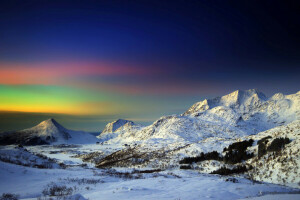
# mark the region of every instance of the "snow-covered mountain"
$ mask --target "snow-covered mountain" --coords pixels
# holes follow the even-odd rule
[[[136,124],[132,121],[127,120],[123,119],[119,119],[107,124],[99,136],[96,136],[100,139],[103,140],[107,140],[112,139],[127,132],[134,132],[141,129],[141,126]]]
[[[210,100],[205,99],[204,101],[197,102],[184,113],[183,116],[187,116],[192,115],[192,116],[199,115],[204,112],[208,110],[212,110],[215,108],[226,108],[230,109],[239,115],[240,120],[249,121],[253,120],[256,116],[253,115],[261,115],[257,118],[264,120],[264,123],[273,123],[278,124],[287,123],[291,122],[300,117],[300,110],[299,106],[300,98],[300,90],[298,93],[289,95],[283,95],[282,93],[278,93],[269,98],[268,98],[261,92],[255,89],[254,89],[244,91],[238,90],[231,93],[222,97],[218,97]]]
[[[119,134],[120,130],[114,128],[114,133],[118,133],[111,137],[118,141],[122,140],[127,142],[140,140],[155,139],[166,139],[170,141],[196,142],[202,139],[211,137],[228,138],[236,138],[248,135],[256,134],[274,127],[292,122],[300,118],[300,92],[289,95],[284,95],[280,93],[276,94],[269,98],[257,90],[252,89],[244,91],[238,90],[224,96],[202,101],[196,103],[181,115],[174,115],[162,117],[149,126],[141,128],[127,129],[121,129],[123,134]],[[109,123],[108,128],[113,126]]]
[[[31,128],[25,129],[20,131],[5,133],[0,134],[0,144],[20,144],[31,145],[50,144],[56,143],[54,144],[65,143],[93,143],[97,141],[96,137],[86,132],[69,130],[65,128],[53,119],[48,119]]]
[[[183,115],[188,115],[199,112],[202,112],[206,110],[211,109],[218,106],[222,106],[232,108],[241,113],[249,112],[255,108],[260,107],[267,99],[265,95],[261,92],[255,89],[250,89],[252,90],[240,91],[242,90],[237,90],[227,95],[220,97],[215,97],[217,98],[201,101],[196,103],[186,111]]]
[[[107,124],[102,132],[103,133],[112,133],[116,131],[118,130],[116,129],[118,129],[125,126],[130,126],[134,125],[134,122],[127,120],[121,119],[119,119],[117,120]]]
[[[30,133],[37,133],[34,135],[40,138],[40,139],[45,140],[51,142],[66,140],[67,140],[71,137],[67,129],[66,129],[61,125],[53,119],[52,118],[42,122],[36,126],[22,131]]]

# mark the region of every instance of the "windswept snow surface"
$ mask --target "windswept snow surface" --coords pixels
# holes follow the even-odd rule
[[[296,190],[280,186],[269,184],[257,184],[242,178],[238,178],[239,183],[235,183],[228,181],[224,178],[212,175],[201,174],[191,171],[183,171],[177,170],[162,172],[155,174],[145,174],[143,179],[124,179],[108,175],[102,170],[97,169],[79,168],[79,167],[63,169],[39,169],[26,167],[0,162],[0,193],[10,193],[19,194],[22,199],[30,199],[40,197],[43,189],[50,183],[54,182],[59,185],[66,185],[70,187],[76,186],[76,193],[81,194],[84,198],[92,200],[125,199],[172,199],[170,200],[179,199],[194,200],[203,199],[219,199],[230,200],[243,198],[276,192],[279,193],[296,192]],[[77,181],[82,179],[96,180],[94,184],[82,183]]]
[[[257,197],[247,198],[243,200],[299,200],[299,194],[275,194],[277,195],[271,194],[273,195],[266,195]]]

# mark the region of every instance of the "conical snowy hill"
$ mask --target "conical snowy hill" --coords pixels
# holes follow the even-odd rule
[[[71,143],[93,143],[97,141],[96,137],[86,132],[69,130],[60,125],[56,120],[52,119],[48,119],[31,128],[26,129],[18,131],[6,133],[2,133],[0,136],[0,144],[4,145],[13,144],[36,145],[51,144],[56,143],[54,144]]]
[[[70,135],[68,132],[69,131],[53,119],[52,118],[42,122],[36,126],[29,129],[22,130],[25,132],[35,132],[37,136],[38,136],[42,139],[44,139],[51,142],[59,140],[66,140],[72,137]]]

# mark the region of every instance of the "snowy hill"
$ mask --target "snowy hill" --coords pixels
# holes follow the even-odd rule
[[[93,143],[97,141],[96,137],[86,132],[69,130],[65,128],[53,119],[48,119],[35,126],[31,128],[19,131],[6,133],[2,133],[0,136],[0,144],[5,145],[10,144],[14,144],[35,145],[47,144],[76,143],[80,144],[83,143]]]
[[[255,134],[283,124],[287,124],[300,118],[300,92],[289,95],[284,95],[280,93],[276,94],[269,98],[257,90],[253,89],[244,91],[238,90],[227,95],[208,100],[206,99],[195,104],[182,114],[162,117],[149,126],[143,128],[135,129],[123,130],[122,134],[114,135],[115,141],[124,141],[129,142],[138,140],[157,139],[166,139],[170,141],[196,142],[202,139],[211,137],[234,138]],[[113,124],[109,124],[110,129]]]

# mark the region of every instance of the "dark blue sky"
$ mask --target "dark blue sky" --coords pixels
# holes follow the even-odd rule
[[[13,74],[19,81],[2,76],[0,84],[5,85],[26,84],[41,85],[54,84],[62,87],[67,86],[95,91],[109,99],[129,108],[131,101],[143,108],[150,105],[158,108],[135,114],[129,114],[133,118],[140,118],[144,112],[152,118],[178,111],[182,111],[191,104],[204,98],[223,95],[237,89],[257,88],[269,95],[277,92],[294,93],[300,89],[300,1],[294,1],[192,1],[75,1],[8,0],[0,2],[0,68],[2,74]],[[42,80],[35,80],[27,73],[29,68],[33,73],[42,74]],[[66,77],[62,78],[53,67],[53,63],[60,63],[59,68]],[[68,72],[76,62],[86,70],[77,69]],[[49,76],[45,72],[42,68],[49,68]],[[97,63],[97,67],[90,67],[91,63]],[[14,71],[7,70],[17,66]]]
[[[299,49],[300,39],[299,1],[293,1],[15,1],[1,1],[0,11],[1,19],[0,23],[1,31],[1,59],[8,60],[57,59],[58,56],[79,56],[91,58],[97,58],[101,57],[114,59],[137,60],[141,62],[148,61],[153,61],[176,63],[187,66],[197,66],[205,61],[220,65],[233,65],[244,64],[250,61],[260,63],[270,67],[270,65],[283,63],[298,64],[300,53]],[[252,68],[249,64],[244,67]]]

